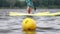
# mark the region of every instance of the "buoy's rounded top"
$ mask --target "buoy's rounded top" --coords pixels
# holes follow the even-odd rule
[[[34,19],[30,18],[25,18],[22,23],[22,28],[25,30],[35,30],[36,28],[36,23]]]

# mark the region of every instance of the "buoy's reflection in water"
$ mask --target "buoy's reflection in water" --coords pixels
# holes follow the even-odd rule
[[[22,30],[23,34],[36,34],[36,31],[23,31]]]

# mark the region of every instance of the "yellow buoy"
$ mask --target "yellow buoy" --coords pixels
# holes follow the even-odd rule
[[[35,30],[36,28],[36,24],[35,20],[34,20],[31,18],[28,18],[24,19],[22,23],[22,27],[23,31],[31,30]]]
[[[22,30],[23,34],[36,34],[36,31],[23,31]]]

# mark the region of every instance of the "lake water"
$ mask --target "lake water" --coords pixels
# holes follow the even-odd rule
[[[60,34],[60,16],[49,16],[51,17],[47,16],[43,16],[45,17],[39,16],[33,16],[33,18],[36,22],[37,28],[36,27],[36,31],[32,32],[33,31],[29,32],[31,31],[26,32],[22,31],[22,29],[21,25],[22,21],[27,17],[25,16],[19,16],[21,17],[18,16],[14,17],[8,16],[8,13],[11,12],[19,12],[26,13],[26,10],[24,9],[0,9],[0,34]],[[44,12],[49,11],[51,13],[56,12],[60,12],[60,9],[37,9],[35,12],[33,9],[33,13]],[[45,28],[47,29],[44,29]]]

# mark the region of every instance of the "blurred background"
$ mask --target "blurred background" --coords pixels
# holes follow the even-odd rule
[[[26,3],[25,0],[0,0],[0,8],[25,8],[26,7]],[[53,9],[57,8],[60,8],[60,0],[34,0],[36,1],[35,5],[36,3],[37,8],[55,8]]]

